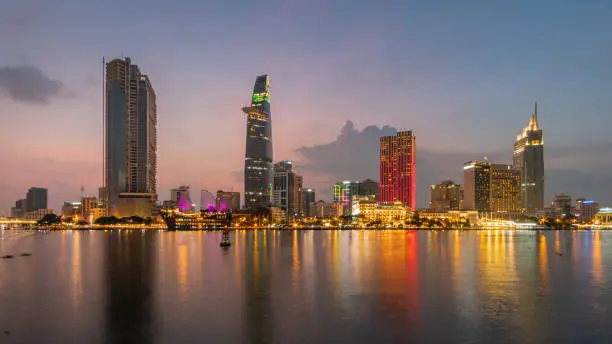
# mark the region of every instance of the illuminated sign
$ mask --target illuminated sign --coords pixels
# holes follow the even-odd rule
[[[252,102],[255,103],[259,103],[266,102],[270,103],[270,96],[269,92],[265,92],[261,93],[254,93],[252,97]]]

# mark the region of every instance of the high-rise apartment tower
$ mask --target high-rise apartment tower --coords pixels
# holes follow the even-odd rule
[[[105,197],[104,204],[111,215],[117,207],[120,193],[141,193],[156,194],[157,158],[157,119],[156,96],[148,75],[142,74],[138,66],[132,63],[130,57],[123,59],[114,59],[106,64],[105,82],[104,141],[104,179]]]

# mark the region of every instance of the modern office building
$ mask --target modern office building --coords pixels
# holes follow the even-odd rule
[[[303,215],[303,178],[292,170],[292,161],[282,161],[274,164],[273,190],[272,195],[272,204],[285,210],[287,216],[299,216]]]
[[[208,190],[202,189],[201,191],[201,195],[200,210],[204,211],[205,210],[213,211],[216,210],[216,197],[210,192]]]
[[[598,203],[592,200],[588,200],[581,198],[576,200],[575,210],[574,213],[577,219],[581,222],[587,223],[592,221],[599,210],[599,206]]]
[[[494,213],[518,213],[521,209],[520,199],[521,187],[521,176],[520,171],[513,169],[511,165],[497,164],[491,164],[491,170],[490,193],[490,211]]]
[[[106,64],[105,85],[104,142],[104,203],[110,215],[116,213],[120,193],[131,193],[156,194],[157,156],[157,119],[156,96],[148,76],[142,73],[137,65],[131,63],[131,58],[115,59]],[[135,199],[131,195],[128,199]],[[130,202],[125,200],[121,203]]]
[[[416,209],[416,168],[415,145],[415,136],[412,131],[400,131],[394,136],[385,136],[380,138],[380,201],[386,203],[401,202],[406,206],[413,211]]]
[[[219,190],[218,189],[216,199],[216,207],[218,211],[224,212],[229,210],[236,211],[240,209],[240,192],[230,192]]]
[[[491,176],[491,165],[486,159],[482,162],[471,161],[464,164],[464,209],[469,210],[475,210],[481,213],[485,213],[490,212]]]
[[[537,104],[536,102],[534,114],[530,118],[529,123],[518,136],[514,144],[513,167],[521,172],[521,206],[522,210],[532,213],[538,210],[544,209],[544,180],[545,182],[543,147],[544,142],[542,129],[540,129],[537,116],[538,112]]]
[[[242,109],[247,115],[246,143],[244,177],[244,182],[245,208],[250,209],[261,207],[270,206],[273,176],[273,157],[272,134],[270,103],[270,80],[268,75],[261,75],[256,78],[252,98],[251,105]]]
[[[28,189],[26,196],[26,212],[30,212],[41,209],[47,209],[48,199],[48,192],[46,188],[32,187]]]
[[[307,217],[311,217],[315,215],[311,212],[311,207],[310,205],[315,202],[315,190],[311,188],[307,188],[303,190],[302,197],[303,202],[302,203],[302,207],[304,214]]]
[[[431,185],[430,196],[430,209],[437,212],[446,212],[452,210],[458,210],[462,208],[464,190],[462,186],[455,183],[451,180],[447,180],[435,185]]]

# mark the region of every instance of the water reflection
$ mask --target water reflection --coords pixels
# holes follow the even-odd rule
[[[157,233],[129,231],[110,232],[106,239],[106,259],[105,276],[101,276],[106,285],[106,343],[137,343],[141,344],[152,343],[155,333],[152,324],[154,313],[153,287],[154,279],[155,242]]]
[[[17,255],[24,251],[35,252],[32,257],[0,261],[0,325],[12,331],[10,342],[0,338],[0,342],[165,343],[217,342],[230,343],[405,343],[477,342],[484,343],[612,342],[612,284],[610,280],[612,265],[612,232],[457,231],[241,231],[232,232],[232,248],[219,249],[219,232],[51,232],[43,235],[21,236],[19,241],[4,240],[0,253]]]

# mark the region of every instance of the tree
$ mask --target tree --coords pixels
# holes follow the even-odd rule
[[[36,223],[39,225],[47,225],[60,224],[61,222],[61,217],[55,214],[46,214],[46,215]]]
[[[412,222],[414,226],[419,227],[422,225],[422,221],[421,221],[419,212],[417,211],[415,211],[412,216]]]

